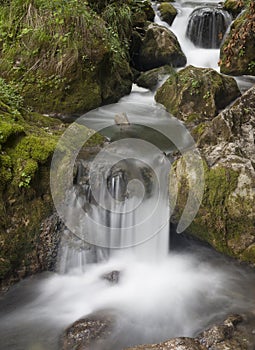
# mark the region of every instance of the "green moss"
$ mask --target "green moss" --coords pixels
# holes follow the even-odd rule
[[[192,134],[195,139],[195,140],[199,140],[197,139],[202,135],[205,130],[207,126],[207,123],[201,123],[195,127],[192,131]]]
[[[206,69],[189,66],[169,77],[166,81],[157,91],[155,98],[156,101],[164,105],[168,111],[178,118],[193,125],[209,120],[216,116],[219,110],[227,106],[227,105],[241,94],[236,83],[233,78],[223,76],[214,70],[206,68]]]
[[[247,262],[249,263],[253,263],[254,265],[255,259],[255,245],[253,245],[247,249],[241,254],[242,260]]]
[[[161,16],[162,20],[166,22],[170,25],[172,24],[177,14],[177,11],[173,5],[167,2],[162,2],[159,7],[159,9]]]
[[[21,125],[17,124],[11,119],[5,121],[4,118],[4,116],[1,117],[4,119],[0,120],[0,144],[5,144],[9,137],[15,137],[19,134],[23,132],[24,132],[24,127]]]
[[[0,8],[0,44],[2,48],[0,55],[1,62],[0,73],[6,80],[15,82],[20,86],[25,105],[30,105],[35,111],[43,113],[62,113],[67,114],[82,113],[100,106],[104,101],[104,86],[109,77],[115,81],[114,91],[110,94],[119,98],[131,90],[132,79],[131,74],[122,73],[122,64],[126,62],[126,71],[130,71],[128,64],[129,40],[132,31],[131,24],[131,10],[127,4],[118,5],[110,4],[106,6],[104,13],[101,18],[88,6],[87,2],[72,0],[67,2],[62,0],[51,2],[44,2],[36,0],[31,3],[14,0],[3,4]],[[102,69],[107,66],[108,77],[102,76]],[[120,86],[125,84],[126,78],[129,85],[128,91]]]
[[[209,169],[204,161],[204,166],[205,186],[203,199],[197,215],[188,229],[188,232],[202,240],[206,241],[216,248],[217,250],[230,255],[236,255],[228,245],[228,239],[231,238],[230,233],[233,229],[233,225],[229,219],[228,211],[231,205],[229,199],[232,192],[237,188],[239,173],[228,167],[219,166]],[[181,180],[179,187],[178,200],[175,213],[173,220],[178,221],[186,204],[188,192],[188,183],[185,175]]]

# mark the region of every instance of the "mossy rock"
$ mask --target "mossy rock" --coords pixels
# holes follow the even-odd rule
[[[241,12],[244,8],[247,1],[245,2],[244,0],[225,0],[224,5],[223,3],[223,8],[229,12],[229,13],[235,17],[239,14],[241,13]]]
[[[193,126],[205,121],[213,118],[217,113],[240,95],[240,92],[234,79],[229,77],[224,76],[212,69],[206,68],[206,69],[189,66],[170,76],[166,81],[157,91],[155,98],[156,101],[164,105],[169,112],[176,117],[186,122],[188,126],[193,125]]]
[[[145,33],[145,37],[143,38],[138,57],[137,58],[137,65],[138,69],[144,71],[159,67],[165,65],[170,65],[174,67],[180,67],[186,65],[186,57],[182,51],[179,43],[177,38],[171,31],[164,27],[156,24],[150,24],[147,28]]]
[[[135,81],[137,85],[151,90],[154,90],[161,80],[168,75],[173,74],[174,70],[171,66],[165,66],[157,68],[144,72],[142,72],[139,77]]]
[[[59,138],[66,129],[65,125],[56,119],[30,112],[24,108],[22,98],[13,92],[13,86],[6,83],[0,78],[0,206],[0,281],[5,281],[9,278],[17,280],[31,273],[39,272],[41,268],[35,249],[40,232],[40,227],[42,220],[51,215],[54,209],[50,191],[50,176],[51,158]],[[97,134],[90,139],[90,146],[94,146],[103,142],[102,137]]]
[[[251,132],[255,118],[255,86],[238,98],[232,106],[224,110],[211,121],[199,124],[191,131],[196,137],[198,149],[204,161],[204,196],[198,212],[194,220],[188,229],[189,233],[209,243],[218,250],[246,262],[255,263],[254,247],[255,241],[255,213],[254,209],[255,193],[255,135]],[[174,223],[178,221],[185,207],[189,191],[189,176],[193,180],[192,173],[188,173],[184,159],[180,158],[173,166],[173,173],[179,182],[178,193],[178,199],[173,218]],[[191,190],[196,191],[194,184]]]
[[[0,54],[1,62],[0,73],[6,80],[15,82],[21,86],[20,90],[25,101],[34,111],[46,113],[60,113],[64,114],[83,113],[104,104],[117,99],[130,92],[132,84],[132,76],[128,61],[128,46],[131,33],[131,11],[126,4],[111,7],[99,17],[85,2],[69,1],[63,7],[61,2],[43,4],[38,0],[30,4],[13,0],[1,6],[0,15],[3,20],[0,26],[0,40],[6,44]],[[10,9],[12,9],[12,16],[8,16]],[[11,28],[8,34],[4,28]],[[122,26],[116,25],[120,19]],[[107,75],[103,74],[105,70],[107,66]],[[110,87],[106,92],[106,87]]]
[[[220,68],[221,72],[225,74],[236,75],[255,75],[255,52],[254,48],[255,44],[255,6],[254,2],[251,2],[249,8],[233,22],[230,31],[226,37],[220,51]]]
[[[159,7],[160,15],[161,19],[167,23],[171,26],[174,20],[177,15],[177,11],[173,5],[167,2],[162,2]]]

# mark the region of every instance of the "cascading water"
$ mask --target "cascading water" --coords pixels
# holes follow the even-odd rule
[[[192,336],[215,321],[222,320],[228,313],[254,310],[254,272],[243,268],[206,247],[194,243],[188,244],[181,251],[173,251],[168,255],[168,175],[170,163],[165,154],[174,151],[173,145],[161,135],[151,131],[156,127],[163,131],[167,130],[173,140],[178,134],[181,141],[179,149],[190,147],[187,135],[181,132],[182,126],[153,103],[153,95],[146,90],[134,88],[132,93],[115,105],[104,107],[90,113],[85,120],[88,126],[98,124],[104,126],[112,123],[111,127],[103,130],[112,143],[106,147],[93,164],[78,156],[77,167],[73,181],[74,185],[69,192],[67,212],[72,231],[65,229],[60,249],[59,273],[49,273],[26,280],[15,286],[0,302],[0,337],[2,350],[60,350],[59,338],[67,326],[82,317],[101,310],[109,310],[115,314],[115,327],[109,339],[105,341],[99,350],[120,350],[125,347],[137,344],[158,342],[177,336]],[[188,63],[216,68],[219,50],[197,49],[185,36],[188,15],[195,9],[193,5],[180,1],[176,3],[179,13],[172,27],[188,57]],[[131,125],[123,131],[114,123],[114,115],[123,112],[127,114]],[[120,271],[119,282],[113,285],[101,277],[112,271]],[[137,135],[143,140],[143,148],[135,147]],[[96,174],[88,177],[89,170]],[[201,1],[192,1],[199,6]],[[123,135],[128,138],[124,142]]]
[[[203,48],[219,48],[223,39],[224,35],[232,20],[231,16],[228,12],[216,7],[204,7],[198,8],[193,11],[190,16],[186,33],[187,37],[197,46]]]
[[[61,245],[61,250],[59,266],[61,272],[66,272],[74,268],[84,271],[88,262],[94,262],[103,260],[115,254],[117,250],[125,249],[125,253],[133,254],[133,259],[144,259],[157,260],[165,258],[168,252],[168,243],[169,229],[168,225],[169,203],[167,192],[161,190],[168,187],[169,162],[165,155],[154,146],[146,142],[142,142],[136,139],[124,139],[110,144],[97,155],[93,162],[79,162],[75,185],[68,195],[70,226],[75,227],[75,237],[72,232],[67,230]],[[81,206],[80,217],[76,217],[77,206]],[[81,243],[77,252],[77,246],[79,239]],[[90,241],[90,245],[84,243]],[[142,152],[139,155],[139,148]]]

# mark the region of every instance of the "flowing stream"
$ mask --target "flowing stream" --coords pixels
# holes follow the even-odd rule
[[[189,138],[176,118],[170,118],[163,109],[155,104],[152,93],[147,90],[134,86],[131,94],[123,98],[117,103],[88,113],[85,117],[86,125],[108,126],[103,131],[111,141],[91,164],[79,157],[74,189],[70,191],[68,209],[70,225],[77,234],[73,235],[67,228],[64,232],[59,255],[59,271],[55,273],[44,273],[24,280],[11,288],[9,292],[0,299],[0,341],[2,350],[60,350],[60,336],[65,328],[80,318],[95,312],[113,312],[115,316],[115,327],[112,334],[99,350],[120,350],[128,346],[162,341],[177,336],[193,336],[214,322],[223,320],[225,316],[233,312],[255,312],[255,275],[252,269],[239,265],[234,261],[217,253],[208,247],[188,240],[169,227],[168,175],[171,164],[171,154],[175,149],[175,145],[154,130],[168,130],[173,138],[179,134],[181,149],[189,147]],[[196,48],[185,36],[189,16],[194,8],[201,5],[201,1],[184,2],[179,0],[175,5],[179,12],[171,28],[175,32],[188,59],[188,64],[218,69],[219,49]],[[114,115],[126,114],[131,125],[122,129],[114,124]],[[114,284],[101,277],[113,271],[120,271],[118,283]],[[97,176],[88,182],[87,170],[89,164]],[[240,79],[243,90],[249,87],[250,81]],[[163,24],[157,14],[156,22]],[[177,250],[175,242],[176,238],[179,243]],[[142,136],[141,144],[136,140]]]

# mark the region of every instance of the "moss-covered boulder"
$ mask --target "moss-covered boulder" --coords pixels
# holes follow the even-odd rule
[[[138,51],[135,63],[138,69],[144,71],[159,67],[165,65],[170,65],[174,67],[180,67],[186,65],[186,58],[175,35],[171,31],[164,27],[156,24],[150,24],[146,29],[144,37],[141,37],[141,44]]]
[[[52,232],[55,226],[58,226],[58,218],[51,220],[52,226],[47,221],[41,231],[41,224],[43,220],[53,213],[53,204],[50,191],[50,175],[51,157],[60,136],[65,130],[66,126],[56,119],[30,112],[24,107],[22,98],[17,92],[17,86],[7,85],[4,80],[0,78],[0,218],[0,283],[8,279],[17,280],[31,273],[38,272],[51,266],[53,261],[49,255],[55,255],[58,238],[50,235],[48,229]],[[103,142],[103,138],[96,138],[96,143]]]
[[[225,0],[224,5],[223,3],[223,8],[229,12],[229,13],[235,17],[243,10],[247,1],[241,0]]]
[[[161,2],[159,6],[159,10],[161,19],[167,23],[171,26],[174,20],[177,15],[177,11],[176,9],[171,3],[167,2]]]
[[[0,57],[1,61],[0,74],[9,81],[16,81],[23,85],[22,94],[26,103],[37,111],[50,113],[54,112],[67,114],[84,112],[97,107],[104,103],[115,102],[122,96],[130,92],[132,83],[132,76],[128,61],[128,43],[131,32],[131,10],[127,4],[109,5],[100,16],[89,7],[85,1],[77,1],[73,0],[66,2],[42,2],[38,0],[32,2],[13,0],[4,3],[0,9],[0,40],[1,44]],[[117,24],[121,22],[121,27]]]
[[[127,0],[128,4],[131,9],[132,17],[132,24],[134,28],[137,27],[144,27],[145,23],[148,21],[153,22],[155,15],[154,11],[149,0],[142,1],[136,0]]]
[[[255,49],[254,51],[255,43],[255,2],[250,2],[249,8],[234,21],[228,34],[225,39],[220,51],[220,68],[221,72],[225,74],[236,75],[255,75]]]
[[[203,121],[211,119],[216,116],[220,109],[224,108],[232,101],[240,95],[240,92],[236,83],[233,78],[223,76],[214,70],[209,68],[200,68],[189,66],[170,76],[166,81],[157,91],[155,98],[156,101],[164,105],[169,112],[174,116],[184,121],[189,125],[197,124]]]
[[[154,90],[159,83],[163,79],[168,75],[173,74],[174,70],[171,66],[164,66],[157,68],[144,72],[143,71],[135,81],[137,85],[151,90]]]
[[[255,198],[255,137],[254,133],[255,113],[255,88],[253,87],[238,99],[230,108],[223,111],[210,122],[205,123],[192,130],[197,139],[199,149],[204,160],[205,186],[203,199],[197,215],[188,230],[192,234],[209,243],[220,251],[247,262],[255,263],[255,212],[254,208]],[[189,189],[188,184],[189,177],[193,174],[187,174],[185,161],[181,158],[175,162],[173,173],[179,181],[179,196],[173,220],[177,222],[185,206]]]

